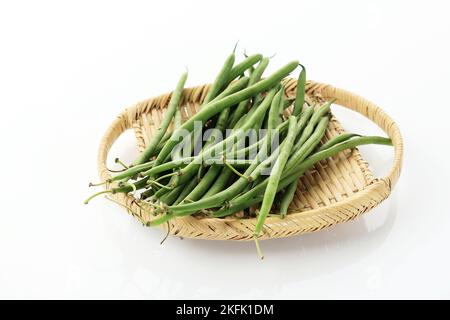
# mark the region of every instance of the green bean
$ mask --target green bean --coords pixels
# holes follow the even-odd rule
[[[294,174],[296,169],[302,170],[303,169],[308,169],[318,162],[329,157],[331,157],[344,150],[354,148],[361,145],[373,144],[388,145],[392,145],[392,141],[388,138],[381,137],[375,136],[361,136],[337,144],[327,149],[317,152],[310,156],[304,161],[297,165],[297,169],[294,165],[289,171],[286,172],[286,178],[290,174]]]
[[[230,112],[230,108],[228,108],[221,111],[218,118],[217,117],[216,129],[208,140],[205,144],[204,148],[206,148],[214,142],[218,143],[217,142],[219,132],[224,130],[227,124]],[[243,77],[236,82],[236,83],[232,84],[220,94],[217,98],[222,98],[237,91],[233,89],[239,85],[239,90],[245,87],[249,83],[249,78]],[[198,175],[201,176],[202,165],[198,170]],[[208,177],[212,174],[212,172]],[[212,168],[209,169],[212,170]]]
[[[250,56],[249,56],[240,63],[234,66],[231,71],[230,73],[230,77],[229,79],[230,81],[236,78],[242,74],[248,69],[257,63],[263,58],[261,54],[255,54]]]
[[[171,214],[163,214],[157,218],[146,223],[148,227],[153,227],[158,226],[164,223],[175,217]]]
[[[292,104],[295,100],[295,98],[285,98],[284,100],[283,109],[287,109],[288,107],[292,105]],[[256,108],[259,104],[257,101],[257,104],[253,103],[247,114],[247,115],[251,115],[256,109]]]
[[[208,93],[203,102],[203,105],[207,104],[217,96],[223,88],[227,85],[230,80],[230,73],[232,69],[235,59],[235,55],[234,50],[227,58],[225,62],[212,85],[209,90]]]
[[[360,137],[361,135],[353,133],[342,133],[332,138],[325,143],[320,147],[318,151],[321,151],[329,148],[337,144],[352,138],[355,137]]]
[[[181,167],[184,165],[186,165],[186,161],[191,160],[194,158],[192,157],[188,157],[186,158],[178,159],[174,160],[155,166],[141,174],[143,176],[153,176],[162,172]]]
[[[221,171],[222,167],[217,165],[213,165],[207,172],[204,176],[198,183],[195,187],[189,194],[187,197],[190,200],[195,201],[201,198],[214,181]]]
[[[173,135],[181,134],[185,130],[192,131],[195,121],[200,121],[203,123],[210,118],[224,109],[236,104],[258,93],[268,89],[276,84],[296,68],[298,63],[297,61],[290,62],[267,78],[258,82],[255,84],[235,93],[216,101],[212,101],[204,106],[198,113],[186,121],[180,128],[175,131]],[[164,146],[155,161],[155,166],[163,162],[177,143],[177,140],[171,138]]]
[[[244,76],[239,79],[238,80],[231,83],[218,95],[211,101],[216,101],[221,99],[227,96],[237,92],[247,87],[249,80],[249,78]]]
[[[267,140],[268,150],[271,150],[271,147],[273,143],[273,139],[272,130],[274,130],[278,125],[280,121],[280,105],[282,97],[283,93],[284,95],[284,90],[282,86],[277,93],[272,101],[270,109],[266,118],[267,120]]]
[[[180,109],[178,108],[176,113],[175,114],[174,119],[174,123],[172,132],[181,126],[182,122],[182,117]],[[175,180],[175,184],[178,184],[178,180],[176,179],[179,179],[179,175],[174,175],[173,177]],[[178,171],[177,170],[177,168],[174,168],[174,172]],[[153,179],[156,177],[152,177]],[[160,179],[159,177],[158,179]]]
[[[305,101],[305,96],[306,76],[306,70],[304,66],[300,64],[300,65],[302,69],[300,72],[297,83],[296,98],[294,104],[294,106],[293,115],[297,116],[301,114],[302,113],[302,109]]]
[[[292,104],[295,100],[295,98],[285,98],[284,100],[283,109],[287,109],[288,107],[292,105]]]
[[[323,117],[319,123],[315,131],[297,152],[289,156],[288,160],[285,166],[286,171],[290,170],[294,167],[306,157],[309,153],[313,151],[314,147],[319,143],[323,136],[325,132],[328,122],[328,117]],[[270,178],[258,183],[258,185],[267,185]],[[257,186],[256,186],[250,191],[247,193],[252,194],[252,197],[256,195],[252,193]],[[295,135],[298,134],[298,125],[294,133]]]
[[[314,112],[314,108],[312,107],[306,107],[306,108],[302,114],[301,114],[298,127],[299,134],[301,134],[307,125],[310,120],[310,119]]]
[[[154,135],[152,139],[146,148],[134,162],[134,165],[144,164],[149,158],[156,148],[166,132],[169,125],[175,113],[179,106],[182,96],[184,87],[187,77],[187,71],[181,77],[172,95],[163,120],[160,126]]]
[[[304,155],[305,149],[309,151],[310,146],[315,147],[319,142],[325,132],[328,121],[328,118],[324,117],[319,124],[315,133],[312,138],[305,143],[306,144],[295,153],[292,148],[293,155],[289,155],[294,161],[298,160],[300,157]],[[265,167],[271,163],[272,155],[271,156],[259,164],[257,168],[250,176],[251,179],[255,181],[259,175],[260,171]],[[294,142],[295,138],[299,133],[305,120],[299,120],[295,127],[293,134],[294,136]],[[283,141],[279,146],[279,148],[283,146],[287,141]],[[294,115],[290,117],[295,117]],[[260,181],[257,181],[258,184]]]
[[[190,179],[198,168],[199,166],[197,161],[203,159],[205,155],[209,154],[218,153],[225,146],[240,136],[246,130],[250,129],[256,119],[268,109],[273,98],[275,94],[275,90],[270,90],[262,104],[250,119],[246,120],[240,131],[239,130],[235,131],[225,139],[220,142],[216,144],[211,146],[198,155],[196,160],[193,161],[187,166],[181,170],[181,175],[180,182],[183,183]]]
[[[287,211],[289,205],[293,198],[295,194],[295,190],[297,189],[297,184],[298,184],[297,180],[295,180],[287,187],[286,192],[282,197],[280,209],[280,213],[282,217],[284,217]],[[298,134],[302,133],[312,115],[314,111],[315,110],[311,107],[306,107],[306,108],[301,114],[297,129],[298,130]]]
[[[252,65],[249,69],[248,67],[248,73],[250,77],[253,73],[254,73],[255,69]]]
[[[128,193],[137,190],[139,190],[145,187],[147,183],[148,177],[146,177],[133,183],[128,183],[122,186],[117,187],[101,191],[92,195],[84,201],[84,204],[88,204],[88,202],[94,198],[103,194],[105,194]]]
[[[140,198],[142,200],[144,200],[150,197],[155,193],[155,189],[154,188],[150,188],[145,191],[141,193]]]
[[[228,167],[224,167],[215,182],[203,196],[202,199],[207,198],[223,190],[233,173]],[[263,144],[266,138],[264,137],[258,142],[247,148],[241,149],[234,149],[229,157],[227,155],[228,160],[233,158],[238,159],[240,155],[252,151],[250,150],[256,149]],[[280,132],[284,131],[287,127],[287,122],[279,126]]]
[[[325,134],[328,125],[329,119],[327,116],[321,118],[314,132],[313,133],[300,148],[296,150],[292,150],[291,157],[295,163],[299,163],[305,159],[314,149],[318,145]]]
[[[249,115],[248,114],[244,115],[243,115],[232,128],[231,124],[230,122],[227,126],[228,128],[237,129],[241,127],[246,121],[249,117]]]
[[[222,110],[219,115],[216,122],[215,129],[212,133],[205,144],[204,148],[206,148],[212,144],[213,143],[217,143],[217,140],[222,131],[226,129],[226,126],[229,118],[230,110],[229,108]]]
[[[182,158],[178,160],[171,161],[152,168],[146,172],[141,174],[141,176],[146,176],[155,174],[167,171],[176,168],[183,168],[186,164],[190,164],[192,162],[197,158],[194,157],[185,157],[187,158]],[[252,162],[252,160],[240,159],[227,159],[227,163],[240,168],[244,168],[249,166]],[[212,158],[207,158],[200,164],[206,166],[211,166],[215,165],[224,166],[223,157],[214,157]]]
[[[179,187],[174,188],[160,197],[159,200],[163,203],[167,205],[171,205],[175,202],[179,195],[182,191],[185,186],[183,185],[177,186]]]
[[[228,153],[227,154],[227,158],[238,159],[247,156],[251,153],[258,150],[266,140],[266,136],[263,137],[263,138],[254,143],[247,147],[237,150],[233,150],[232,152]]]
[[[218,210],[213,212],[211,215],[216,218],[225,217],[250,207],[256,204],[261,202],[262,197],[256,197],[244,203],[241,203],[237,205],[233,206],[227,206]]]
[[[152,200],[159,199],[164,195],[170,191],[171,191],[169,188],[169,190],[165,188],[161,188],[159,189],[155,192],[151,198]]]
[[[223,91],[219,95],[213,99],[213,101],[218,100],[236,92],[246,87],[249,81],[249,77],[243,77],[233,83],[232,83]],[[218,117],[216,125],[216,129],[221,130],[225,129],[227,120],[228,120],[230,109],[228,108],[221,111]],[[204,148],[210,145],[215,139],[219,131],[215,130],[212,135],[205,144]],[[184,144],[181,143],[178,148],[179,151]]]
[[[213,143],[217,143],[221,133],[225,129],[229,115],[230,109],[228,108],[221,111],[217,120],[215,129],[204,145],[203,149],[205,149],[211,145]],[[217,175],[219,170],[221,169],[214,166],[211,168],[209,168],[208,172],[213,171],[209,174],[205,174],[205,177],[215,177],[211,179],[214,179]],[[203,166],[198,167],[198,179],[199,181],[202,173]],[[200,185],[197,185],[195,193],[200,187]]]
[[[226,185],[230,179],[230,178],[233,174],[233,172],[227,167],[222,167],[221,171],[219,175],[216,180],[208,190],[202,197],[201,199],[208,198],[214,195],[223,190]]]
[[[205,197],[196,202],[192,203],[169,207],[170,211],[175,215],[186,214],[189,212],[193,213],[203,209],[218,207],[226,201],[234,197],[246,187],[246,185],[259,176],[264,168],[275,159],[278,154],[274,151],[268,158],[261,162],[253,160],[242,176],[237,179],[236,182],[226,189],[211,196],[206,198]],[[262,156],[265,151],[264,148],[258,153],[257,159]],[[283,143],[279,147],[283,147]]]
[[[122,172],[99,184],[90,184],[90,186],[96,186],[108,183],[110,183],[114,181],[118,181],[131,178],[144,171],[147,170],[153,166],[153,161],[149,161],[149,162],[134,166],[133,166],[126,170]]]
[[[251,74],[249,82],[248,86],[249,85],[250,86],[260,81],[262,75],[264,71],[267,67],[269,62],[269,58],[263,58],[255,69],[255,71]],[[248,107],[249,101],[248,99],[246,100],[241,101],[235,110],[232,118],[230,123],[230,127],[233,128],[238,121],[246,112]]]
[[[177,109],[174,116],[173,123],[173,127],[172,132],[166,132],[155,150],[150,156],[151,157],[157,154],[162,148],[164,144],[171,136],[173,131],[182,125],[182,115],[179,107]]]
[[[268,115],[268,125],[267,129],[270,130],[274,129],[279,125],[280,121],[280,104],[283,102],[282,97],[284,94],[284,89],[282,86],[275,96],[272,102]]]
[[[211,136],[205,144],[204,148],[208,147],[212,143],[217,140],[219,131],[223,131],[226,127],[230,112],[230,108],[228,108],[221,111],[218,117],[215,130]],[[226,88],[222,93],[218,95],[215,99],[220,99],[238,91],[246,87],[250,79],[246,77],[243,77],[237,81]]]
[[[288,121],[289,121],[288,135],[286,138],[285,143],[281,148],[279,157],[276,161],[268,180],[268,184],[265,191],[263,200],[260,211],[258,217],[254,232],[254,236],[257,237],[261,231],[266,218],[272,206],[277,190],[280,179],[283,171],[287,162],[296,137],[296,130],[297,122],[295,116],[291,116]]]
[[[182,202],[193,189],[194,189],[198,182],[196,179],[192,179],[190,182],[185,185],[183,185],[183,188],[181,192],[178,197],[173,204],[174,205],[176,205]]]
[[[297,189],[297,180],[292,183],[286,187],[284,194],[282,195],[279,212],[281,216],[281,218],[284,218],[287,214],[288,208],[294,197]]]
[[[281,181],[278,188],[280,190],[286,187],[294,181],[298,180],[305,172],[317,163],[327,158],[332,157],[341,152],[347,149],[351,149],[361,145],[373,144],[388,145],[392,145],[391,139],[375,136],[362,136],[342,142],[324,150],[315,153],[299,164],[298,163],[294,163],[283,172]],[[243,202],[246,202],[253,198],[258,196],[263,191],[267,184],[268,180],[267,179],[245,194],[230,201],[228,205],[232,206],[237,205]]]
[[[138,190],[142,199],[157,210],[152,212],[156,217],[146,225],[156,226],[167,222],[171,219],[199,213],[215,218],[223,218],[254,206],[260,207],[253,234],[259,253],[258,242],[272,208],[279,208],[280,218],[285,218],[296,193],[298,180],[306,171],[322,160],[359,145],[368,144],[392,144],[390,139],[379,137],[364,137],[351,133],[343,133],[331,138],[321,145],[331,117],[330,108],[334,100],[325,103],[314,110],[305,100],[306,92],[306,68],[296,61],[288,63],[265,79],[262,76],[270,60],[258,54],[247,57],[235,66],[235,49],[227,58],[205,96],[199,111],[183,123],[180,109],[187,73],[183,74],[174,90],[160,126],[144,150],[131,165],[111,178],[97,185],[106,185],[107,189],[90,196],[85,203],[102,194],[133,193]],[[302,67],[298,76],[295,98],[287,98],[282,79],[298,67]],[[248,130],[260,130],[262,127],[268,129],[267,135],[259,137],[248,136]],[[208,137],[202,137],[206,129],[214,129]],[[290,117],[284,112],[286,108],[292,111]],[[275,137],[279,137],[277,146],[273,142]],[[266,176],[265,170],[270,170],[270,175]],[[202,130],[197,130],[199,122]],[[248,216],[247,209],[243,218]]]
[[[330,112],[330,107],[332,103],[332,101],[328,102],[327,102],[320,107],[319,108],[316,112],[314,112],[309,121],[306,127],[303,131],[299,139],[294,146],[293,150],[294,152],[298,150],[310,136],[313,132],[315,127],[322,117]]]

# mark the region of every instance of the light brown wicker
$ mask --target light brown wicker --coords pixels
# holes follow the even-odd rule
[[[388,197],[400,174],[403,154],[403,142],[398,126],[384,111],[370,101],[346,91],[329,85],[308,81],[307,86],[307,95],[309,99],[337,99],[336,103],[361,114],[377,124],[392,140],[395,149],[394,164],[385,178],[374,178],[366,163],[357,150],[344,152],[318,164],[301,178],[294,200],[291,204],[288,216],[282,220],[276,217],[267,218],[261,239],[278,238],[316,231],[353,219],[373,208]],[[111,177],[106,167],[107,154],[115,140],[126,130],[131,128],[135,130],[138,145],[141,151],[159,124],[170,97],[170,92],[141,102],[125,110],[112,124],[101,141],[98,157],[99,174],[103,181]],[[216,240],[252,240],[256,219],[227,218],[223,219],[188,216],[171,220],[169,225],[162,226],[170,229],[170,234],[190,238]],[[207,93],[209,84],[185,89],[182,107],[183,115],[186,119],[194,114]],[[132,195],[114,194],[114,200],[130,208],[129,212],[144,224],[154,218],[149,212],[143,210],[135,203]],[[343,131],[338,121],[333,117],[326,134],[327,138]],[[286,79],[285,84],[287,96],[295,96],[296,79]]]

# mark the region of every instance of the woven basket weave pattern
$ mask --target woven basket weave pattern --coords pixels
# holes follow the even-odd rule
[[[357,149],[346,151],[319,163],[300,178],[295,197],[290,206],[288,216],[282,220],[276,217],[269,217],[266,221],[261,239],[284,237],[323,229],[355,218],[376,206],[388,196],[400,173],[403,151],[402,139],[397,125],[381,109],[365,99],[340,89],[331,86],[310,81],[307,85],[307,99],[323,101],[335,98],[338,104],[360,113],[376,123],[392,139],[395,149],[394,165],[386,178],[375,179]],[[132,128],[135,132],[139,149],[143,150],[154,132],[158,128],[170,99],[171,93],[143,101],[125,110],[110,127],[102,140],[98,158],[99,173],[102,180],[111,177],[106,167],[106,161],[110,147],[125,130]],[[190,238],[224,240],[251,240],[257,219],[239,219],[232,217],[220,219],[189,216],[172,220],[163,228],[169,228],[171,234]],[[184,89],[181,109],[183,118],[187,119],[196,113],[208,90],[210,85]],[[134,217],[144,224],[154,218],[148,211],[137,206],[132,195],[116,194],[113,199],[129,208]],[[344,130],[336,119],[332,116],[324,141]],[[296,79],[288,79],[284,82],[287,96],[295,96]]]

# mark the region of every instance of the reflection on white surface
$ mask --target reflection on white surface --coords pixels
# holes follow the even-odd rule
[[[114,286],[111,282],[106,285],[117,296],[128,296],[138,298],[218,298],[222,297],[235,298],[257,298],[270,297],[277,298],[301,296],[308,297],[301,291],[302,283],[335,273],[355,265],[381,247],[388,236],[396,219],[396,210],[395,201],[389,201],[380,207],[369,227],[365,217],[335,227],[325,231],[283,239],[264,241],[262,243],[266,258],[263,262],[258,259],[253,242],[209,241],[185,239],[170,237],[162,246],[158,244],[163,234],[161,230],[154,230],[139,226],[133,219],[126,224],[122,218],[117,221],[108,214],[103,221],[106,239],[115,249],[115,263],[103,268],[94,264],[85,265],[83,273],[96,273],[95,279],[87,279],[67,288],[73,294],[84,292],[95,281],[103,287],[108,280],[114,279]],[[383,283],[381,266],[373,265],[364,270],[360,270],[357,281],[368,290],[379,290]],[[77,279],[76,271],[72,270],[70,280]]]

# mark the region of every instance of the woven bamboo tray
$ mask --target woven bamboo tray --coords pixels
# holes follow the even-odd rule
[[[394,164],[385,178],[375,178],[357,149],[345,151],[332,158],[322,161],[300,178],[297,191],[286,218],[268,217],[260,237],[262,239],[277,238],[318,231],[346,221],[352,220],[373,208],[388,197],[400,174],[403,154],[403,142],[398,126],[386,113],[370,101],[346,91],[329,85],[309,81],[306,86],[307,100],[324,100],[337,99],[335,103],[357,112],[374,122],[391,138],[395,149]],[[171,94],[167,93],[141,102],[126,109],[113,123],[104,135],[100,145],[98,157],[98,166],[100,178],[104,181],[112,176],[106,166],[108,153],[113,143],[125,130],[134,129],[138,147],[142,151],[154,131],[158,128]],[[234,217],[222,219],[189,216],[170,220],[169,225],[162,225],[165,229],[169,228],[170,234],[188,238],[216,240],[251,240],[257,219],[241,219]],[[196,113],[210,86],[204,85],[185,89],[183,94],[182,111],[183,117],[187,118]],[[133,195],[114,194],[114,200],[130,209],[129,212],[144,225],[155,217],[135,204]],[[332,117],[327,131],[325,140],[343,131],[342,127],[335,117]],[[295,96],[296,86],[296,79],[288,79],[284,81],[287,97]]]

